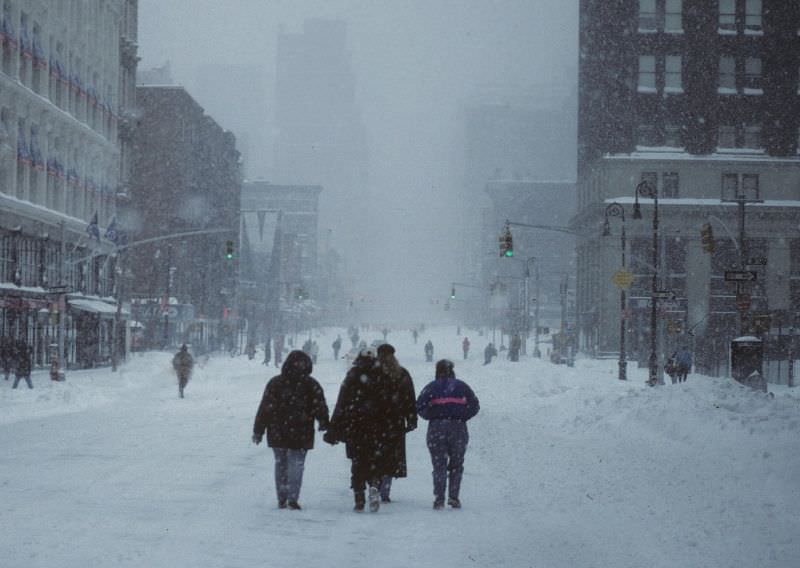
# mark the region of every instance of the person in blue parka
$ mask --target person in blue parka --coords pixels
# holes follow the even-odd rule
[[[433,466],[434,509],[443,509],[445,501],[445,493],[449,479],[448,504],[454,508],[461,508],[459,495],[465,454],[469,439],[467,422],[479,412],[479,401],[470,387],[464,382],[456,378],[452,361],[443,359],[436,363],[435,380],[424,387],[417,400],[417,414],[429,422],[426,440]]]

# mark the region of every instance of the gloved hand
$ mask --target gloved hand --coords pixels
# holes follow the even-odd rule
[[[259,445],[261,442],[263,437],[262,435],[254,434],[253,433],[252,439],[253,443],[257,445]]]
[[[339,441],[335,436],[333,432],[329,430],[330,431],[326,431],[323,437],[324,442],[329,443],[327,444],[333,445],[337,444]]]

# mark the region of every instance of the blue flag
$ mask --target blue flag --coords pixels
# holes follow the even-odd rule
[[[115,244],[119,244],[119,232],[116,227],[116,221],[115,216],[107,228],[103,237]]]
[[[99,213],[95,212],[90,223],[86,226],[86,231],[90,238],[95,238],[98,242],[100,239],[100,234],[98,224],[98,214]]]

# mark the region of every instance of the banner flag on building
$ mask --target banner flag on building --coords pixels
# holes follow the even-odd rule
[[[105,238],[115,244],[119,244],[120,237],[119,232],[116,227],[116,217],[112,218],[112,219],[105,232],[104,237]]]
[[[95,238],[98,242],[100,239],[100,234],[98,224],[98,214],[99,213],[95,212],[90,223],[86,226],[86,231],[90,238]]]

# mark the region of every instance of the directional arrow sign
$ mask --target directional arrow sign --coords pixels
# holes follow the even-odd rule
[[[747,282],[753,282],[757,280],[757,272],[753,271],[725,271],[724,276],[724,281]]]

